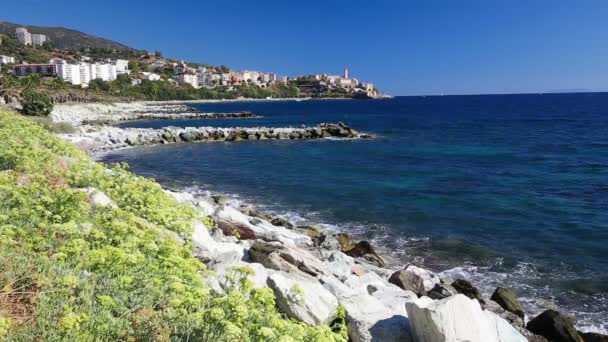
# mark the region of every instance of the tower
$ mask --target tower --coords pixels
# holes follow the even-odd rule
[[[349,77],[349,72],[348,68],[344,68],[343,78],[348,79]]]

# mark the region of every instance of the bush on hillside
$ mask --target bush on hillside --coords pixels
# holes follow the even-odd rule
[[[42,116],[46,116],[50,114],[53,108],[52,100],[45,94],[33,91],[28,91],[23,94],[22,103],[22,110],[24,114],[29,115]]]

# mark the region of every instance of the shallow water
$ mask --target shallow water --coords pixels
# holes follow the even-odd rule
[[[250,110],[264,117],[254,119],[149,121],[122,124],[135,127],[190,126],[255,126],[284,127],[343,121],[359,130],[378,134],[377,139],[354,141],[278,141],[166,145],[118,151],[104,157],[107,162],[127,161],[137,173],[154,177],[164,184],[233,194],[277,212],[288,213],[300,219],[326,223],[377,241],[404,261],[416,261],[452,277],[463,276],[475,279],[489,292],[498,284],[514,287],[525,298],[530,315],[553,302],[563,310],[578,314],[580,328],[605,332],[608,307],[608,94],[408,97],[373,101],[322,101],[203,104],[193,106],[205,112],[222,112]]]

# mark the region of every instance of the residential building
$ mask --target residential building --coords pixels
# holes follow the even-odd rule
[[[57,64],[20,64],[14,66],[14,71],[15,75],[20,76],[26,76],[34,74],[38,74],[44,77],[50,77],[57,76]]]
[[[26,28],[21,27],[16,29],[16,37],[19,42],[25,45],[32,45],[32,36]]]
[[[128,74],[130,73],[128,65],[129,64],[129,60],[117,59],[112,63],[114,64],[116,68],[116,72],[118,75],[123,74]]]
[[[47,42],[47,36],[42,34],[31,34],[32,45],[35,46],[41,46],[45,43]]]
[[[348,68],[344,68],[343,77],[344,79],[348,79],[349,77],[349,72]]]
[[[2,55],[0,55],[0,64],[14,64],[15,62],[15,57],[8,56]]]
[[[74,85],[79,85],[83,87],[87,87],[90,81],[94,79],[100,79],[104,81],[112,81],[116,79],[118,74],[116,65],[107,63],[93,63],[93,64],[82,62],[78,64],[70,64],[62,59],[55,58],[51,59],[50,63],[56,65],[57,76],[63,80]]]
[[[141,72],[142,79],[144,79],[152,81],[159,81],[162,79],[161,76],[155,73],[149,72]]]
[[[183,74],[174,75],[173,78],[177,81],[181,83],[189,84],[193,87],[197,89],[200,88],[197,77],[195,74],[185,73]]]

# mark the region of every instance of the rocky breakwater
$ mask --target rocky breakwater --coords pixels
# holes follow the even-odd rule
[[[242,112],[226,113],[202,113],[190,111],[184,112],[142,113],[134,113],[127,115],[116,115],[112,116],[108,115],[104,117],[90,120],[83,120],[82,125],[100,125],[115,124],[121,122],[143,120],[189,120],[196,119],[200,120],[209,119],[252,118],[260,118],[255,113],[246,111]]]
[[[261,212],[248,205],[235,205],[222,196],[196,197],[190,194],[166,191],[178,201],[191,205],[214,222],[211,229],[200,223],[195,224],[191,241],[194,247],[193,253],[216,274],[205,279],[214,292],[223,293],[228,283],[224,277],[234,277],[236,272],[244,272],[254,287],[269,287],[274,292],[277,306],[286,316],[310,325],[328,324],[344,318],[339,313],[344,312],[350,341],[398,341],[429,342],[468,341],[472,342],[543,341],[605,341],[605,336],[577,332],[569,318],[550,310],[524,324],[525,316],[516,295],[508,289],[498,288],[490,298],[484,298],[471,283],[463,279],[454,280],[442,279],[432,272],[417,266],[387,267],[384,260],[368,241],[356,241],[347,234],[323,231],[316,225],[296,226],[284,218]]]
[[[315,127],[287,128],[267,128],[263,127],[239,128],[188,127],[184,128],[174,127],[167,127],[160,129],[121,128],[108,126],[99,127],[93,126],[83,126],[79,133],[62,135],[64,138],[77,144],[82,148],[92,153],[103,152],[118,149],[139,146],[187,142],[231,142],[261,140],[305,140],[327,138],[371,138],[371,134],[361,133],[342,123],[334,124],[323,123]]]

